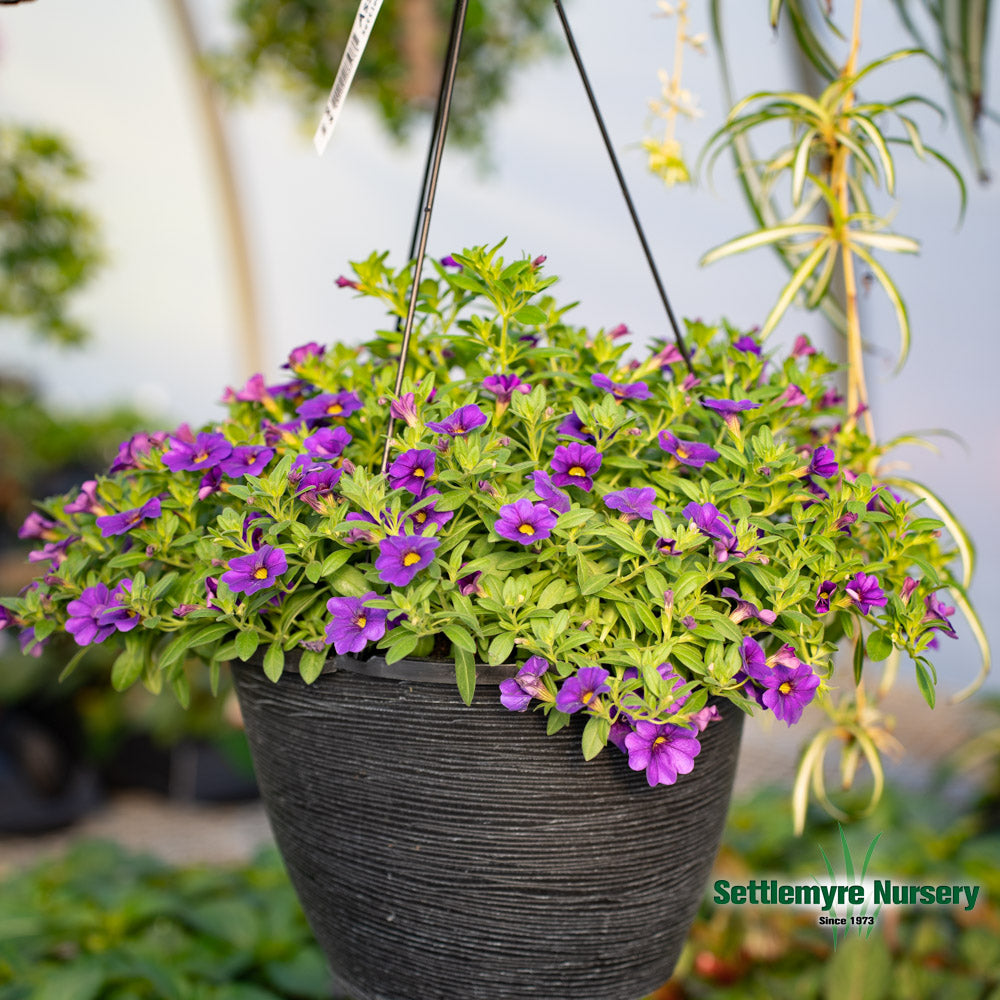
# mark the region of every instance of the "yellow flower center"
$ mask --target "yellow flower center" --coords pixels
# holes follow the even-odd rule
[[[592,691],[585,691],[581,696],[581,701],[584,705],[588,705],[595,697],[595,693]]]
[[[427,520],[427,515],[425,511],[421,510],[415,514],[415,519],[418,524],[422,524]]]
[[[417,552],[412,551],[406,553],[403,557],[402,562],[403,566],[409,567],[419,562],[421,557]]]
[[[267,578],[268,574],[268,570],[265,566],[261,566],[254,570],[253,576],[257,579],[263,580]]]
[[[567,471],[570,476],[577,476],[582,477],[586,475],[586,470],[582,467],[577,465],[572,467]]]
[[[360,629],[364,629],[366,625],[367,621],[365,615],[359,614],[355,619],[355,625]]]
[[[679,444],[677,447],[675,452],[678,459],[684,459],[688,457],[689,453],[687,448],[683,445]]]
[[[652,746],[655,747],[663,743],[667,742],[667,737],[660,735],[653,742]]]
[[[331,403],[327,409],[327,413],[334,416],[339,415],[343,412],[343,408],[341,404],[334,402],[336,403]]]
[[[199,463],[205,461],[209,458],[207,451],[200,451],[195,457],[195,462]]]
[[[413,469],[413,475],[420,478],[424,478],[426,474],[422,468],[418,467]]]
[[[518,528],[519,533],[523,534],[527,536],[532,536],[536,533],[534,528],[531,524],[523,523]]]
[[[792,688],[789,682],[783,682],[779,687],[779,692],[786,695],[791,692]]]

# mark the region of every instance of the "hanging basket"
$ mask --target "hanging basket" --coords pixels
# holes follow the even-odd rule
[[[352,660],[336,656],[310,687],[292,670],[273,685],[257,663],[235,664],[234,674],[260,788],[272,829],[306,914],[343,993],[355,1000],[638,1000],[669,979],[701,898],[721,837],[737,761],[743,714],[726,700],[714,700],[722,719],[707,726],[694,770],[669,787],[652,787],[611,747],[589,762],[582,759],[577,725],[549,737],[542,713],[513,714],[501,706],[496,685],[515,667],[483,667],[472,706],[460,702],[451,664],[416,661]]]

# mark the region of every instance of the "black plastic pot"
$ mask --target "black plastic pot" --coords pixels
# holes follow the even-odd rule
[[[515,669],[483,667],[472,707],[459,701],[451,665],[402,661],[387,668],[382,659],[359,663],[339,656],[311,687],[289,671],[274,685],[255,664],[237,665],[234,675],[259,783],[275,837],[310,924],[344,993],[355,1000],[639,1000],[670,977],[715,859],[730,795],[742,727],[742,713],[727,702],[717,703],[723,718],[707,727],[694,771],[669,787],[650,788],[613,747],[586,763],[580,751],[580,722],[550,737],[541,713],[512,714],[499,704],[496,684]]]

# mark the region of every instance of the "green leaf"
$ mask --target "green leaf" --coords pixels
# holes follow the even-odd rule
[[[311,650],[303,650],[299,660],[299,673],[305,683],[312,684],[320,675],[327,658],[326,650],[315,651]]]
[[[385,653],[385,659],[388,664],[394,663],[407,657],[417,647],[420,638],[413,633],[403,632],[387,649]]]
[[[101,993],[107,975],[100,966],[75,962],[54,972],[45,974],[41,984],[30,994],[33,1000],[97,1000]]]
[[[547,315],[544,310],[537,306],[529,304],[523,307],[514,314],[514,318],[519,324],[535,326],[545,323],[547,319]]]
[[[474,640],[465,629],[453,624],[448,624],[443,627],[443,632],[457,648],[462,649],[472,654],[476,653],[476,645]]]
[[[323,561],[320,572],[321,576],[325,578],[334,572],[346,563],[350,557],[351,553],[349,550],[336,550]]]
[[[582,595],[587,596],[598,593],[611,583],[617,578],[616,574],[596,574],[588,577],[580,583],[580,591]]]
[[[252,657],[256,651],[260,642],[260,637],[258,633],[254,631],[245,631],[239,633],[234,641],[236,654],[244,663]]]
[[[603,750],[606,745],[610,729],[610,722],[604,718],[594,716],[589,719],[584,729],[582,737],[582,747],[584,759],[591,760]]]
[[[546,731],[548,735],[552,735],[564,728],[569,724],[571,716],[556,709],[552,709],[548,714]]]
[[[509,633],[502,633],[494,637],[489,646],[487,654],[487,662],[491,665],[499,665],[507,662],[514,645],[514,636]]]
[[[122,691],[128,688],[141,677],[145,664],[143,659],[134,649],[126,648],[119,655],[114,662],[111,673],[112,686],[117,691]]]
[[[891,639],[885,632],[879,631],[873,631],[869,637],[867,643],[867,654],[870,659],[875,662],[880,662],[888,658],[893,649],[893,643]]]
[[[865,655],[865,648],[861,636],[859,624],[859,634],[854,646],[853,663],[853,672],[855,685],[859,684],[862,678]]]
[[[476,683],[475,657],[474,650],[471,652],[461,647],[457,647],[455,652],[456,662],[456,679],[460,695],[465,705],[471,705],[475,691]]]
[[[263,666],[265,674],[272,682],[277,682],[284,670],[284,651],[280,643],[276,642],[270,645],[267,650],[264,657]]]
[[[921,659],[914,660],[916,675],[916,679],[918,687],[925,700],[930,707],[934,709],[936,700],[935,681],[930,671]]]
[[[313,561],[308,564],[305,570],[305,575],[308,580],[313,583],[317,583],[322,575],[322,565],[317,561]]]

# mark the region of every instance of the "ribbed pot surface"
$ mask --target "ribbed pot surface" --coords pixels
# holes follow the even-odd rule
[[[735,771],[744,714],[724,700],[717,702],[723,718],[707,727],[694,770],[672,786],[651,788],[613,746],[588,763],[580,753],[581,720],[549,737],[541,713],[512,714],[499,704],[495,676],[480,682],[471,708],[461,702],[453,683],[431,682],[362,675],[343,669],[325,673],[310,687],[289,670],[273,685],[252,662],[233,670],[261,792],[279,848],[310,923],[346,995],[361,1000],[638,1000],[669,979],[687,934],[717,852]],[[420,672],[421,664],[396,664],[390,673]]]

